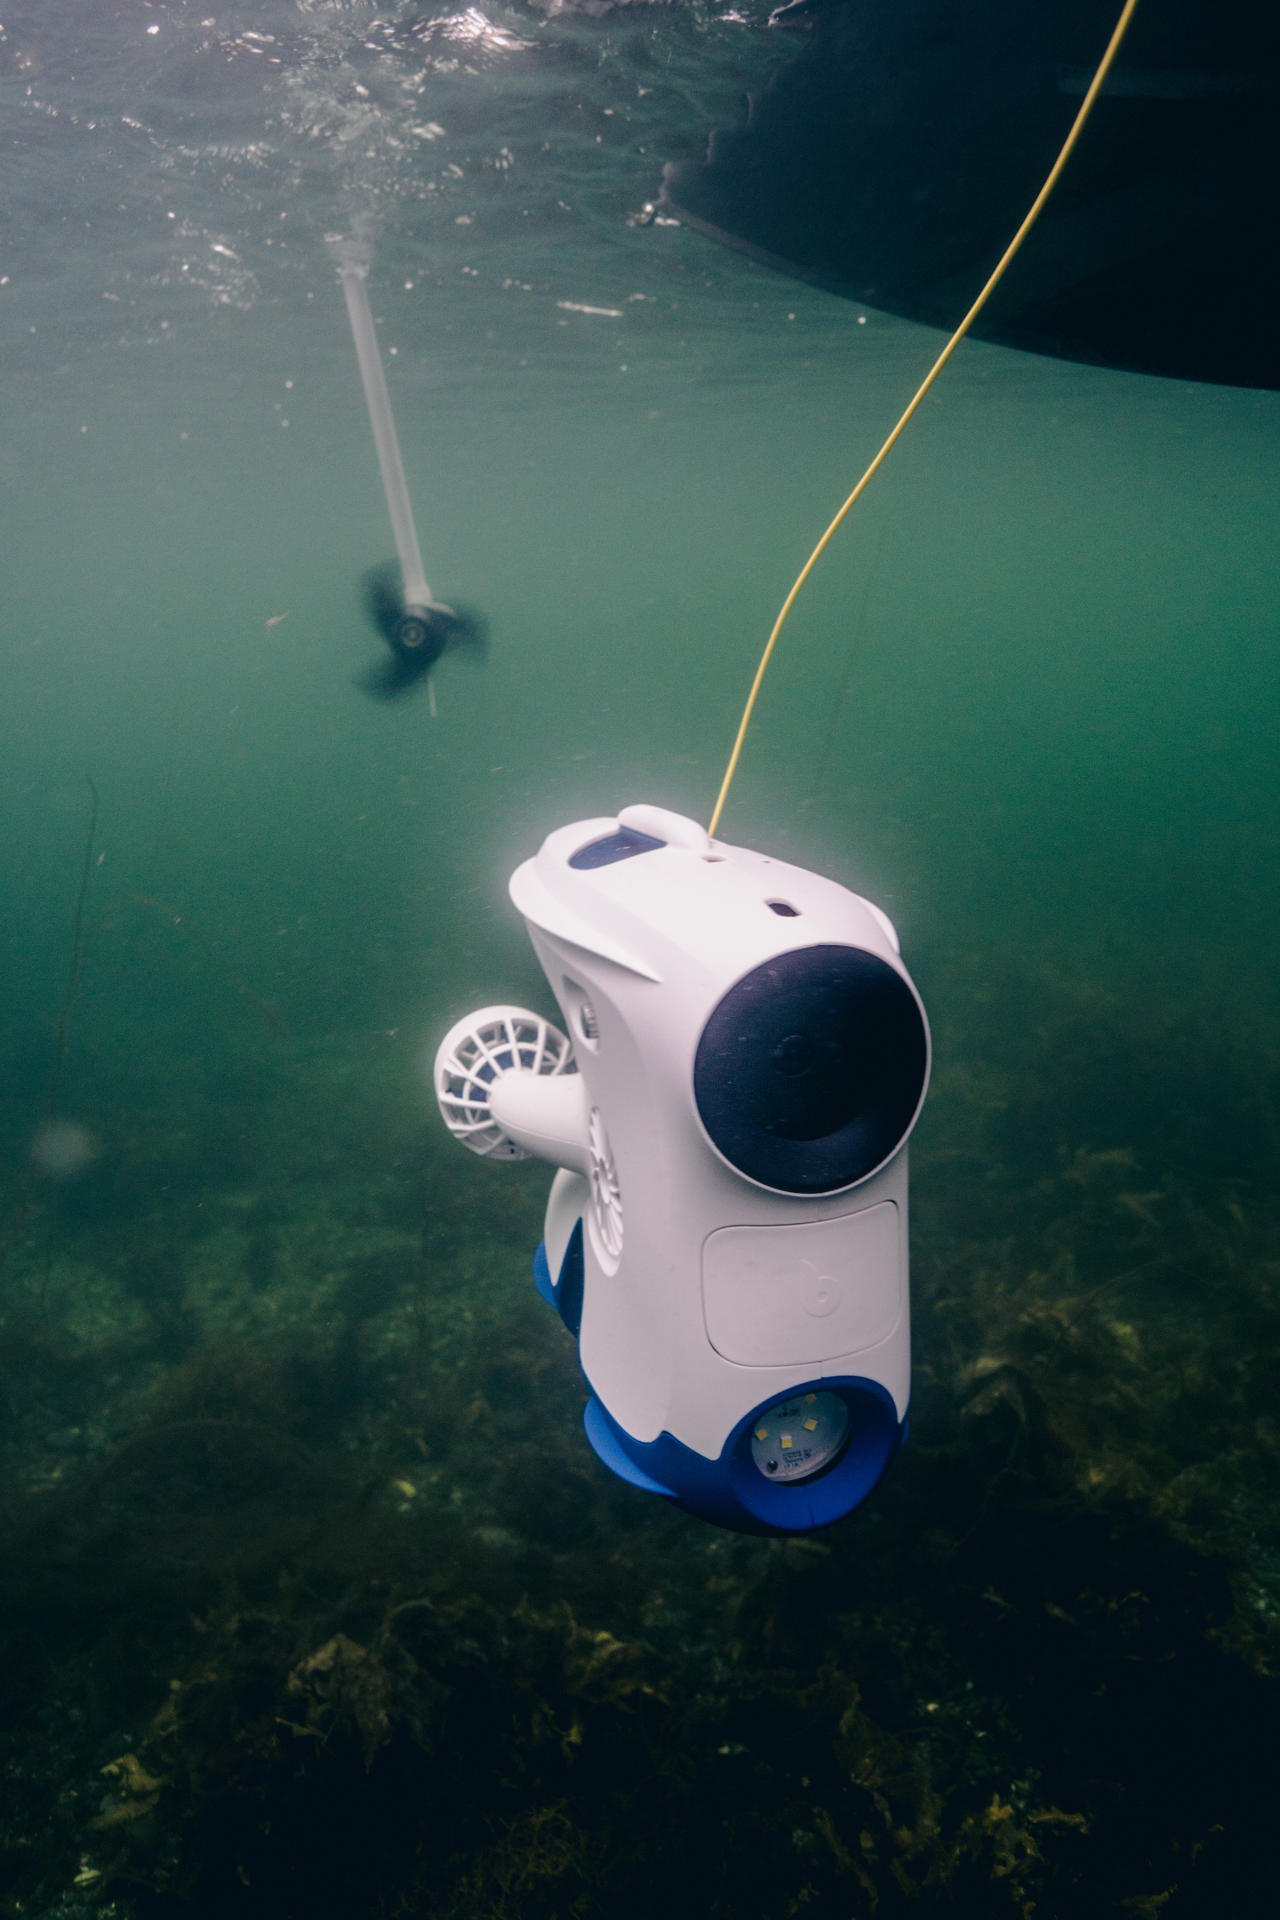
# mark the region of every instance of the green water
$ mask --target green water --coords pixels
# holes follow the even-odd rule
[[[865,890],[893,915],[935,1028],[935,1085],[912,1147],[915,1394],[910,1445],[872,1506],[813,1542],[732,1539],[609,1481],[585,1443],[574,1350],[528,1282],[547,1176],[472,1162],[431,1115],[424,1061],[462,1010],[502,999],[551,1008],[505,882],[552,827],[642,799],[707,817],[758,651],[793,575],[937,350],[936,335],[781,280],[677,228],[629,224],[670,151],[693,151],[763,60],[730,19],[693,11],[501,21],[523,50],[424,39],[409,11],[305,5],[100,11],[11,8],[0,48],[16,161],[5,327],[0,1090],[0,1410],[4,1411],[0,1880],[21,1913],[565,1915],[653,1912],[1259,1915],[1276,1607],[1275,789],[1277,398],[1107,373],[967,344],[801,600],[768,684],[721,832]],[[358,213],[370,223],[373,295],[428,579],[488,618],[489,661],[444,660],[428,702],[372,703],[355,684],[380,647],[359,614],[359,577],[391,544],[340,291],[324,242]],[[87,1164],[57,1179],[29,1162],[45,1119],[81,1127]]]

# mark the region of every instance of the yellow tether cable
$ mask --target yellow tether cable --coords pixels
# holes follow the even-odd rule
[[[983,309],[1037,219],[1070,158],[1115,59],[1139,0],[1125,0],[1113,33],[1058,156],[1035,199],[1000,260],[881,447],[825,531],[790,590],[780,610],[755,673],[707,833],[714,836],[732,783],[759,692],[779,635],[800,592],[832,538],[888,456],[961,341]]]

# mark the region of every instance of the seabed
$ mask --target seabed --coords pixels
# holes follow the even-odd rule
[[[0,1678],[0,1869],[15,1914],[140,1919],[176,1914],[523,1920],[684,1912],[711,1915],[1247,1916],[1265,1911],[1276,1656],[1276,1220],[1233,1202],[1207,1115],[1225,1109],[1220,1037],[1187,1021],[1160,1040],[1187,1083],[1165,1119],[1141,1113],[1142,1015],[1067,974],[996,983],[967,955],[924,967],[941,1065],[913,1152],[915,1393],[910,1443],[872,1505],[820,1536],[765,1542],[717,1532],[610,1479],[585,1443],[576,1352],[528,1278],[546,1170],[493,1168],[463,1157],[423,1113],[394,1035],[303,1044],[243,1001],[204,1099],[139,1067],[107,1153],[74,1182],[32,1182],[11,1197],[0,1367],[6,1426],[0,1581],[8,1650]],[[1109,1114],[1106,1137],[1072,1139],[1067,1114]],[[1216,1085],[1197,1134],[1195,1082]],[[1009,1005],[1035,1003],[1036,1027],[1009,1022]]]

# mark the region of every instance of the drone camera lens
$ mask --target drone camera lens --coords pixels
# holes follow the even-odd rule
[[[715,1148],[744,1176],[776,1191],[806,1194],[836,1191],[864,1179],[890,1157],[907,1136],[922,1099],[928,1068],[928,1037],[922,1009],[906,979],[885,961],[864,949],[825,944],[785,953],[749,972],[725,994],[706,1022],[694,1059],[694,1096],[702,1123]]]

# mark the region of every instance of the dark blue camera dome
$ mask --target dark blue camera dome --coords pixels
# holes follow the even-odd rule
[[[723,996],[705,1025],[694,1063],[694,1097],[701,1121],[715,1147],[735,1169],[764,1187],[795,1194],[826,1194],[857,1183],[883,1164],[906,1138],[920,1104],[928,1073],[928,1036],[920,1005],[904,979],[881,958],[858,948],[821,944],[786,953],[752,970]]]

